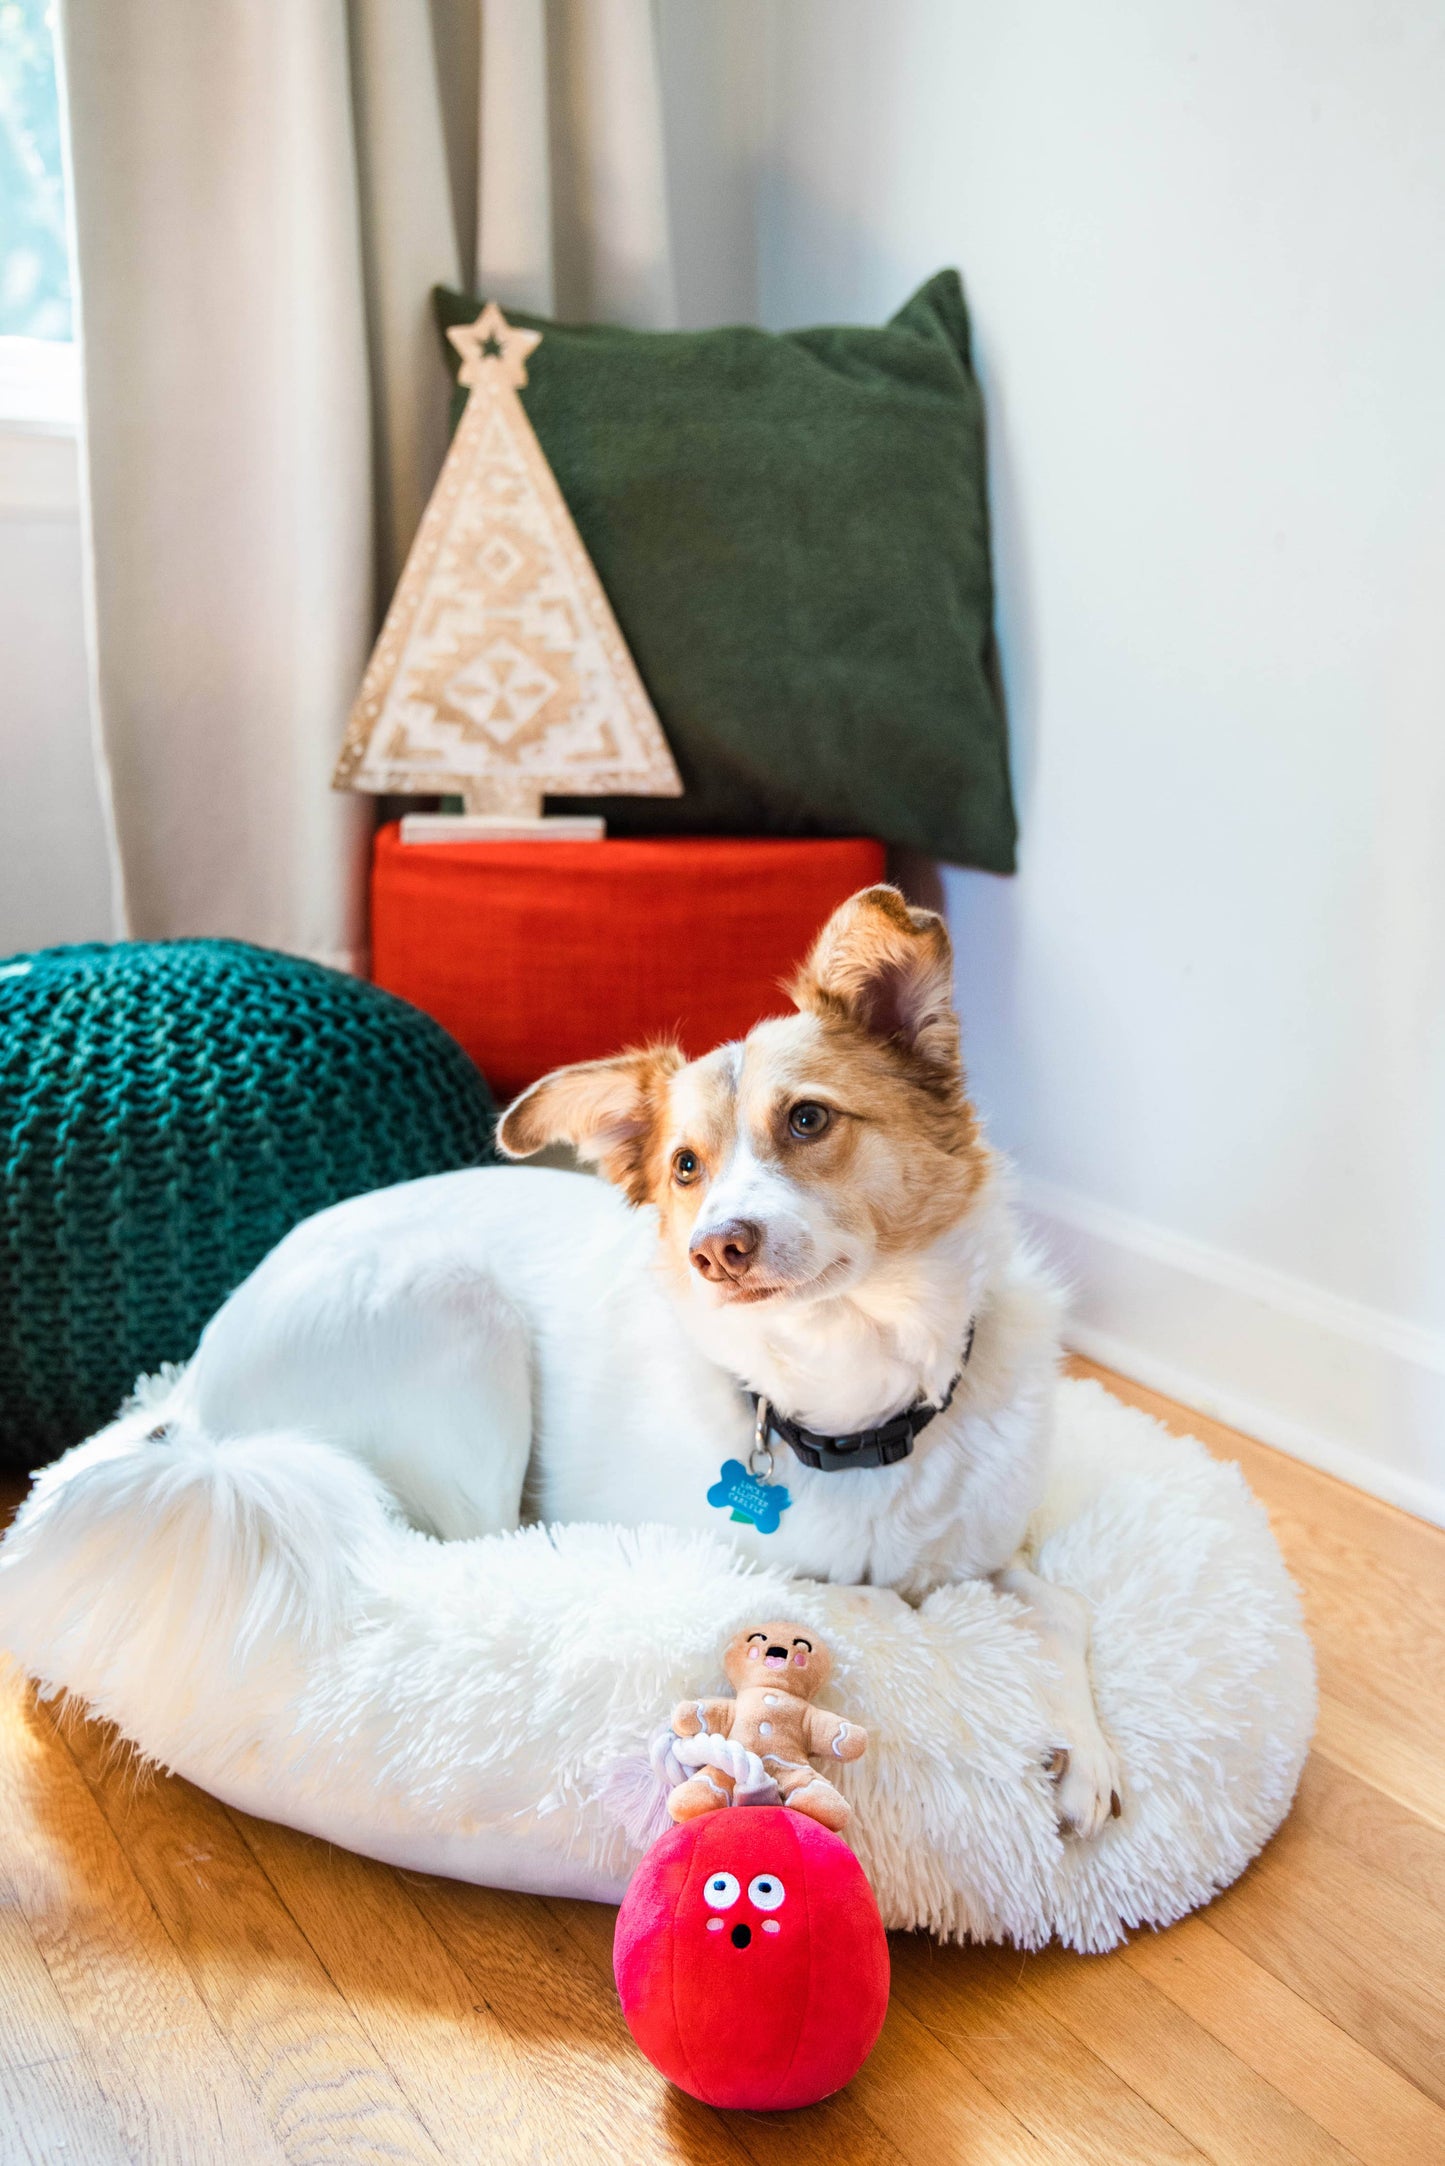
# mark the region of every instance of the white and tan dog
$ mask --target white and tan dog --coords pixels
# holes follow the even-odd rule
[[[514,1527],[522,1517],[711,1527],[769,1562],[830,1580],[891,1586],[913,1598],[946,1581],[989,1575],[1022,1598],[1052,1660],[1060,1822],[1087,1836],[1118,1809],[1118,1769],[1094,1714],[1085,1605],[1030,1572],[1018,1551],[1043,1483],[1057,1354],[1055,1293],[1017,1237],[1000,1172],[964,1092],[944,925],[884,886],[857,895],[830,920],[792,990],[797,1010],[691,1064],[667,1046],[554,1072],[510,1106],[498,1131],[503,1152],[522,1159],[562,1140],[607,1176],[500,1168],[441,1175],[347,1201],[297,1227],[217,1313],[166,1412],[220,1441],[279,1431],[325,1438],[374,1467],[415,1522],[451,1539]],[[752,1392],[808,1431],[845,1438],[917,1405],[941,1406],[896,1465],[810,1468],[774,1436],[775,1477],[792,1500],[768,1534],[708,1501],[726,1459],[752,1463]]]

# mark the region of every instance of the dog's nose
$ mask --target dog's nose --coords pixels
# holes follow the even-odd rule
[[[761,1229],[751,1221],[732,1220],[710,1231],[694,1235],[690,1245],[691,1262],[702,1276],[712,1282],[739,1281],[746,1276],[756,1256],[761,1238]]]

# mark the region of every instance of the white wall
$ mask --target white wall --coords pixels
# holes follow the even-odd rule
[[[1402,1502],[1445,1518],[1445,283],[1445,15],[1411,0],[1108,0],[1084,10],[1060,0],[779,0],[767,9],[765,150],[759,177],[760,303],[769,323],[879,318],[940,263],[964,269],[988,401],[1002,636],[1024,836],[1020,879],[945,874],[971,1066],[980,1098],[1080,1280],[1080,1343]]]
[[[0,419],[0,957],[45,944],[112,937],[110,873],[90,740],[75,437],[72,431],[8,425]]]

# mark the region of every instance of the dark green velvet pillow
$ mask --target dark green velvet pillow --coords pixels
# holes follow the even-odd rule
[[[775,335],[744,327],[669,334],[559,325],[517,313],[546,334],[529,361],[525,405],[647,684],[687,786],[682,799],[552,800],[556,808],[604,811],[613,832],[865,834],[994,871],[1013,870],[1015,826],[994,657],[982,402],[970,364],[968,317],[956,271],[933,277],[884,328],[829,327]],[[442,289],[436,296],[441,327],[476,319],[479,300]]]

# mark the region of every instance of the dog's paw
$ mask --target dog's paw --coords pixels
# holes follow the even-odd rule
[[[1122,1811],[1122,1780],[1116,1758],[1096,1724],[1091,1735],[1084,1734],[1076,1744],[1056,1749],[1046,1766],[1054,1785],[1056,1810],[1062,1834],[1084,1841],[1098,1836],[1112,1818],[1118,1818]]]

